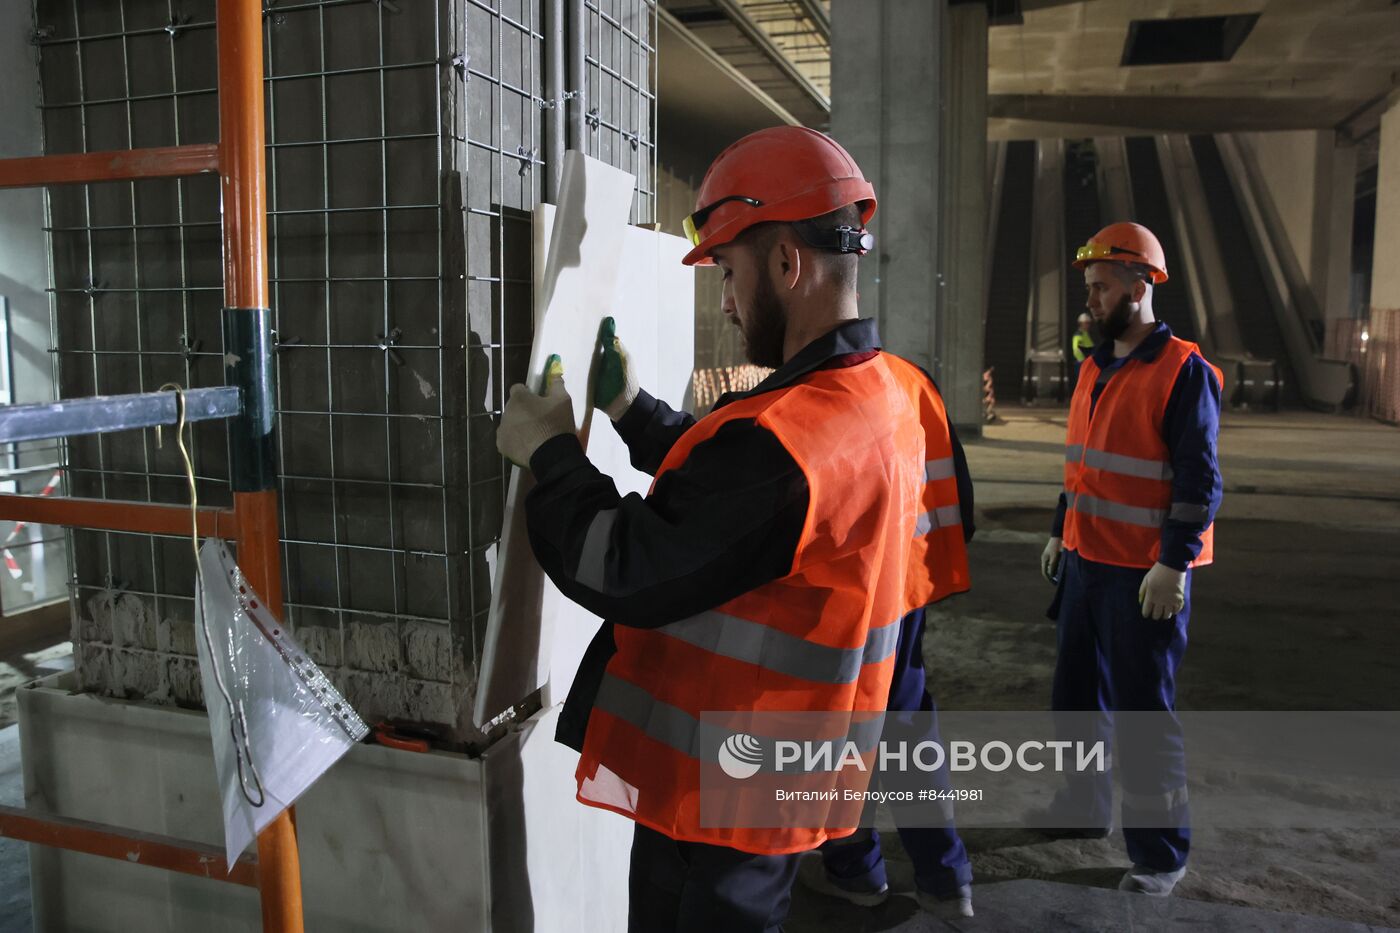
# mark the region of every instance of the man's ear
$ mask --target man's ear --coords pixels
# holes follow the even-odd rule
[[[1148,288],[1147,283],[1144,279],[1136,278],[1134,282],[1131,294],[1133,303],[1141,303],[1147,293]]]
[[[779,277],[786,289],[791,290],[795,288],[802,275],[802,250],[788,237],[780,236],[775,243],[774,258],[774,271]]]

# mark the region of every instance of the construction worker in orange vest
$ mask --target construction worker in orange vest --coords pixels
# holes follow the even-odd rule
[[[1132,866],[1119,884],[1122,889],[1165,897],[1185,872],[1190,840],[1184,756],[1175,710],[1175,676],[1186,646],[1192,569],[1213,559],[1213,522],[1223,490],[1216,456],[1222,377],[1193,344],[1177,338],[1153,316],[1153,290],[1168,280],[1165,256],[1157,237],[1137,223],[1114,223],[1100,231],[1077,251],[1073,264],[1083,272],[1088,291],[1086,305],[1104,339],[1082,363],[1069,412],[1064,488],[1040,568],[1059,588],[1048,615],[1058,621],[1058,652],[1051,703],[1056,711],[1105,713],[1135,711],[1155,714],[1151,728],[1117,736],[1123,785],[1122,826]],[[1111,822],[1112,779],[1106,772],[1072,780],[1036,822],[1054,836],[1106,836]]]
[[[718,265],[724,276],[723,312],[742,334],[750,362],[776,370],[754,390],[726,395],[698,422],[639,390],[617,351],[604,364],[594,399],[629,445],[634,465],[656,477],[648,496],[619,496],[612,481],[592,467],[579,444],[561,377],[541,397],[515,385],[497,431],[500,452],[531,469],[537,484],[525,501],[531,543],[539,562],[563,593],[606,620],[586,652],[559,721],[558,740],[579,750],[578,800],[636,821],[629,884],[630,931],[772,931],[784,920],[800,854],[855,831],[861,805],[834,808],[829,818],[739,820],[706,809],[705,781],[722,769],[733,785],[770,765],[758,755],[740,778],[723,755],[748,754],[759,739],[738,732],[716,746],[703,719],[717,712],[757,723],[763,715],[823,713],[823,721],[879,726],[891,684],[902,620],[913,610],[968,585],[952,447],[937,390],[914,366],[881,352],[874,322],[858,318],[855,263],[874,243],[864,226],[876,209],[875,193],[849,155],[827,136],[801,127],[781,127],[753,133],[722,152],[708,171],[686,228],[694,246],[685,263]],[[860,753],[873,755],[876,739],[866,732]],[[621,351],[605,332],[604,350]]]

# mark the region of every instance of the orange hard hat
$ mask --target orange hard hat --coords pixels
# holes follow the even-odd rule
[[[874,191],[851,156],[829,136],[804,127],[783,125],[753,132],[728,147],[714,160],[701,183],[695,212],[685,219],[685,229],[694,247],[682,260],[685,265],[713,265],[709,251],[731,241],[752,226],[766,222],[792,222],[816,217],[853,203],[860,204],[862,225],[868,222],[877,209]]]
[[[1104,261],[1146,267],[1153,285],[1168,281],[1164,252],[1158,238],[1144,226],[1130,222],[1119,222],[1107,226],[1092,236],[1086,244],[1077,250],[1073,266],[1080,269],[1093,262]]]

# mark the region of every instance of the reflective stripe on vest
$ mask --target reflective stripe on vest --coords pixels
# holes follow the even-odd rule
[[[1172,500],[1172,473],[1167,445],[1162,435],[1166,406],[1180,370],[1199,349],[1193,344],[1172,337],[1152,362],[1129,358],[1104,386],[1096,405],[1092,393],[1102,371],[1091,356],[1083,362],[1071,404],[1065,455],[1066,510],[1063,545],[1092,561],[1147,569],[1159,558],[1162,526],[1168,519],[1200,523],[1208,516],[1208,506]],[[1202,551],[1192,566],[1202,566],[1213,561],[1213,528],[1208,527],[1202,535]]]
[[[1114,473],[1149,479],[1159,479],[1169,481],[1173,478],[1173,473],[1169,462],[1164,460],[1150,460],[1089,448],[1077,444],[1066,446],[1066,461],[1072,463],[1079,462],[1086,466]]]
[[[596,696],[595,707],[631,725],[652,739],[690,758],[700,759],[706,748],[715,748],[731,731],[725,728],[722,735],[717,728],[677,707],[658,701],[644,689],[617,677],[605,675]],[[854,741],[857,751],[864,753],[876,749],[884,727],[884,716],[851,721],[849,731],[826,740],[835,746]],[[770,743],[780,736],[767,737]],[[817,748],[811,753],[820,754]]]
[[[855,681],[864,665],[881,663],[896,650],[899,632],[899,620],[869,629],[864,647],[844,649],[826,646],[746,619],[712,610],[655,629],[660,633],[705,649],[715,654],[744,662],[792,677],[832,684],[850,683]]]
[[[831,817],[853,822],[827,826],[772,827],[738,823],[718,827],[699,813],[701,769],[715,764],[700,724],[705,714],[825,713],[837,723],[884,713],[902,616],[914,607],[906,605],[906,581],[916,540],[911,533],[925,509],[924,492],[934,485],[926,477],[948,471],[939,462],[952,452],[927,446],[917,405],[880,354],[856,366],[815,372],[794,385],[731,402],[691,427],[668,453],[656,475],[656,484],[731,420],[751,420],[774,434],[802,471],[809,490],[808,512],[789,574],[687,619],[653,628],[614,627],[616,647],[588,725],[577,771],[580,801],[616,811],[675,839],[721,845],[756,853],[800,852],[847,833],[859,814],[854,808]],[[835,772],[803,779],[849,786],[857,776]]]

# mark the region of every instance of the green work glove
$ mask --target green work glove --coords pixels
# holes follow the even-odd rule
[[[615,319],[610,316],[603,320],[600,330],[599,343],[602,358],[595,384],[593,403],[594,407],[604,412],[614,422],[622,418],[639,393],[639,386],[626,350],[615,334]]]
[[[535,395],[523,383],[512,386],[496,435],[498,451],[517,466],[528,466],[533,455],[542,444],[556,436],[576,433],[571,399],[564,385],[562,360],[554,354],[546,361],[545,374],[546,385],[543,395]]]

